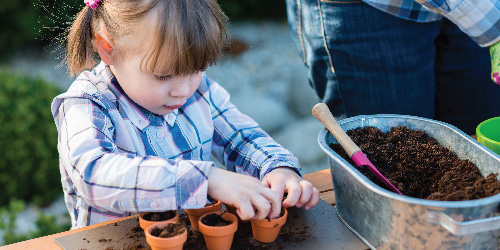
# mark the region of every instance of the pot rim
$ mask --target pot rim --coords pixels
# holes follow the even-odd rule
[[[174,219],[177,215],[178,217],[178,211],[176,210],[168,210],[164,211],[158,212],[151,211],[153,212],[142,212],[139,214],[139,218],[145,221],[152,222],[162,222],[160,221],[153,221],[144,219],[144,216],[149,213],[161,213],[166,212],[173,211],[175,212],[175,216],[169,219],[168,220],[169,220]],[[163,220],[163,221],[167,221],[167,220]]]
[[[152,232],[153,227],[165,228],[168,224],[174,224],[177,222],[158,222],[148,227],[145,231],[146,237],[149,238],[159,241],[175,241],[179,239],[180,238],[186,238],[187,240],[187,228],[188,227],[184,226],[185,229],[184,232],[178,235],[171,237],[166,238],[160,237],[155,236],[151,235],[151,230]]]
[[[145,232],[148,227],[157,223],[164,222],[178,222],[179,220],[179,212],[178,214],[177,210],[166,210],[169,211],[175,211],[175,215],[174,217],[167,220],[159,221],[153,221],[147,220],[143,218],[145,214],[149,213],[153,213],[151,212],[141,212],[139,215],[139,225]]]
[[[270,220],[266,218],[267,219],[257,220],[251,220],[253,224],[257,225],[261,227],[279,227],[283,226],[286,222],[287,220],[288,212],[286,208],[284,206],[283,208],[284,212],[283,216],[276,218],[270,219]],[[278,226],[276,226],[276,223],[278,223]]]
[[[238,226],[238,222],[237,218],[234,214],[224,211],[216,211],[218,212],[213,212],[207,213],[201,216],[198,221],[198,227],[200,232],[205,235],[216,236],[220,236],[235,233],[237,230]],[[223,219],[231,221],[231,224],[224,226],[209,226],[203,223],[202,224],[202,219],[208,215],[210,214],[219,214]],[[210,232],[206,230],[211,230],[216,232]]]
[[[189,209],[184,209],[184,210],[188,215],[192,215],[200,217],[205,214],[209,211],[208,213],[213,212],[214,208],[217,211],[222,209],[222,202],[219,200],[218,202],[209,206],[205,206],[201,208]]]

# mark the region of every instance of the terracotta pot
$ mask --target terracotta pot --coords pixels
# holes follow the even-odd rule
[[[208,250],[230,250],[232,243],[234,234],[237,230],[238,226],[238,221],[235,215],[231,213],[227,212],[222,212],[217,212],[208,213],[200,217],[198,223],[200,232],[202,233]],[[221,215],[223,219],[231,222],[231,224],[224,226],[209,226],[202,223],[202,219],[208,215],[213,213]]]
[[[146,212],[140,213],[139,218],[139,223],[141,228],[145,231],[150,226],[159,222],[178,222],[179,220],[178,214],[176,210],[174,218],[168,219],[170,220],[160,221],[151,221],[144,219],[144,216],[153,212]],[[173,209],[172,211],[174,211]]]
[[[286,208],[283,208],[284,212],[283,216],[273,219],[251,220],[252,229],[254,238],[258,241],[265,243],[269,243],[275,241],[279,233],[281,228],[286,222],[288,213]]]
[[[188,214],[192,227],[194,231],[199,231],[198,225],[198,221],[201,216],[207,213],[221,211],[222,207],[222,203],[223,202],[219,201],[215,204],[214,204],[197,209],[185,209],[184,211]]]
[[[165,228],[168,224],[175,223],[173,222],[158,222],[153,225],[147,228],[145,231],[146,240],[152,250],[182,250],[184,243],[187,239],[187,227],[182,234],[172,237],[168,238],[164,238],[158,237],[151,235],[152,229],[157,227],[160,228]]]

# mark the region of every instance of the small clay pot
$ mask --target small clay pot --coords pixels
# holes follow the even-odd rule
[[[206,213],[202,216],[201,216],[198,222],[200,232],[202,233],[208,250],[229,250],[231,247],[234,235],[237,230],[238,226],[238,222],[237,218],[234,214],[227,212],[219,212]],[[203,218],[211,214],[219,214],[224,220],[232,222],[231,224],[224,226],[208,226],[202,222]]]
[[[173,210],[171,211],[175,211],[175,216],[172,218],[167,220],[161,221],[152,221],[144,219],[144,216],[154,212],[146,212],[140,213],[139,218],[139,223],[141,228],[145,231],[150,226],[159,222],[178,222],[179,220],[178,214],[177,211]]]
[[[165,228],[168,224],[172,224],[174,222],[158,222],[153,225],[147,228],[145,231],[146,240],[152,250],[182,250],[184,243],[187,239],[187,227],[182,234],[175,236],[167,238],[158,237],[151,235],[151,231],[156,227],[161,228]]]
[[[223,202],[219,201],[217,203],[203,207],[204,208],[194,209],[185,209],[184,211],[188,214],[190,222],[194,231],[199,231],[198,225],[198,221],[201,216],[207,213],[221,211],[222,207],[222,203]]]
[[[254,238],[259,242],[268,243],[275,241],[279,233],[281,228],[286,222],[288,213],[286,208],[283,207],[283,215],[280,217],[272,219],[255,220],[251,220],[252,229]]]

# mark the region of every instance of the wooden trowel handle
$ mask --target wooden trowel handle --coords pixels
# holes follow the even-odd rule
[[[313,116],[317,118],[330,132],[337,140],[349,156],[350,158],[356,152],[361,150],[351,139],[344,131],[337,122],[331,113],[327,105],[323,103],[318,103],[313,107],[312,112]]]

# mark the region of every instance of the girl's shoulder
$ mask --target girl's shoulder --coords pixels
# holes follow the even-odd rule
[[[111,77],[109,70],[104,63],[100,63],[91,71],[84,71],[75,79],[66,92],[69,95],[81,95],[85,94],[93,96],[98,96],[105,92],[109,89],[108,82],[110,81]]]
[[[104,108],[110,108],[111,103],[117,98],[110,89],[109,84],[110,76],[103,64],[101,63],[91,71],[85,71],[80,74],[73,82],[70,86],[67,91],[57,96],[54,100],[54,104],[59,104],[66,99],[75,98],[81,98],[88,99],[96,103]]]

